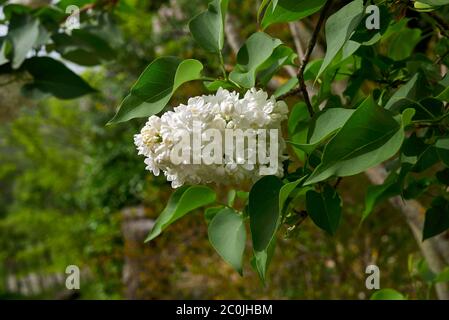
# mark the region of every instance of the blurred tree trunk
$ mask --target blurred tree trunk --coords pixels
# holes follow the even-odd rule
[[[124,296],[127,299],[143,299],[139,293],[141,284],[141,272],[145,270],[144,266],[142,264],[142,259],[148,258],[142,252],[144,245],[144,240],[154,225],[154,221],[146,217],[144,207],[137,207],[133,208],[127,208],[122,211],[123,220],[122,225],[122,231],[124,242],[124,260],[123,273],[122,277],[125,289]]]
[[[435,273],[440,273],[449,262],[449,244],[447,232],[439,237],[434,237],[423,242],[422,239],[422,233],[424,221],[425,208],[418,202],[414,200],[404,200],[399,196],[397,196],[389,199],[390,204],[401,212],[412,232],[430,269]],[[373,184],[382,184],[388,175],[387,172],[383,166],[367,169],[366,174]],[[447,283],[439,283],[435,286],[438,298],[444,300],[449,300],[449,291]]]

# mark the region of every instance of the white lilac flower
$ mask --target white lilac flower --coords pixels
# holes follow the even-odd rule
[[[172,187],[176,188],[186,184],[205,184],[209,183],[222,184],[238,184],[248,181],[257,181],[262,175],[261,168],[269,165],[260,163],[258,157],[255,163],[239,163],[234,156],[224,153],[225,129],[238,129],[248,132],[263,129],[269,130],[273,129],[277,132],[277,148],[275,157],[276,163],[274,175],[282,176],[282,162],[286,159],[285,152],[286,146],[281,133],[281,122],[287,118],[288,109],[286,104],[282,101],[276,101],[274,97],[269,98],[266,92],[254,88],[246,92],[242,99],[237,92],[230,92],[221,88],[214,95],[206,95],[189,98],[187,105],[181,104],[172,111],[165,112],[161,117],[151,116],[139,134],[135,135],[134,140],[139,154],[145,156],[146,169],[152,171],[154,175],[159,175],[161,170],[165,175],[167,180],[172,182]],[[202,161],[198,165],[188,160],[175,165],[170,155],[176,145],[181,143],[183,136],[193,137],[194,124],[200,124],[201,133],[211,129],[218,130],[223,138],[223,153],[217,156],[222,162],[206,164]],[[246,141],[244,145],[244,155],[248,155],[258,151]],[[204,132],[201,136],[200,150],[204,150],[209,141],[204,138]],[[272,140],[267,136],[266,151],[270,154]],[[186,152],[194,153],[193,145],[182,145]],[[202,160],[204,156],[201,151],[196,153]],[[274,149],[276,144],[272,144]]]

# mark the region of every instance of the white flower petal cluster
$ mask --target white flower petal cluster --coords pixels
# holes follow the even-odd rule
[[[228,157],[223,152],[223,164],[202,164],[183,163],[174,165],[170,157],[170,153],[174,145],[179,143],[181,135],[193,133],[193,122],[201,123],[201,131],[212,128],[217,129],[225,136],[225,129],[239,129],[243,130],[274,129],[279,130],[277,159],[278,163],[276,175],[282,176],[282,162],[287,158],[284,154],[286,146],[281,133],[281,122],[287,118],[288,108],[284,101],[276,101],[274,97],[269,98],[267,93],[262,90],[251,89],[240,99],[238,92],[232,92],[221,88],[213,95],[206,95],[189,98],[187,105],[181,104],[172,111],[165,112],[161,117],[151,116],[139,134],[135,134],[134,141],[140,155],[145,155],[146,169],[152,171],[156,176],[163,172],[174,189],[185,184],[201,184],[205,183],[228,184],[239,184],[246,181],[255,181],[261,177],[259,168],[263,165],[258,162],[254,164],[238,164],[236,160]],[[257,152],[247,148],[246,152]],[[270,144],[267,137],[267,151]]]

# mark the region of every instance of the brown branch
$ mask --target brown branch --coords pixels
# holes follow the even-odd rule
[[[330,9],[332,4],[332,0],[328,0],[321,12],[319,20],[314,30],[308,43],[307,49],[306,53],[298,52],[298,56],[301,57],[301,65],[297,75],[299,86],[280,96],[276,99],[281,100],[294,95],[301,94],[303,95],[309,113],[312,117],[315,113],[311,103],[307,88],[304,79],[304,73],[307,65],[318,40],[318,36],[325,19]]]
[[[299,93],[301,93],[301,88],[298,87],[298,88],[293,89],[286,93],[276,98],[278,100],[282,100],[288,97],[295,95]]]
[[[332,5],[332,0],[328,0],[324,6],[322,10],[317,24],[315,28],[309,41],[307,49],[303,60],[297,76],[300,88],[306,105],[309,113],[312,118],[315,113],[308,93],[306,83],[305,85],[304,75],[305,69],[310,59],[312,53],[317,41],[319,33],[321,29],[325,19]]]
[[[342,177],[338,177],[333,187],[335,188],[333,189],[337,189],[341,182],[343,178]]]

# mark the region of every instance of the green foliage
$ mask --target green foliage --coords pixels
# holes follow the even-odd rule
[[[8,35],[8,39],[12,42],[13,50],[13,55],[12,66],[15,70],[22,64],[25,59],[28,52],[30,50],[34,47],[35,43],[38,39],[39,33],[39,23],[37,19],[31,16],[26,14],[22,15],[13,14],[10,21],[9,31]]]
[[[182,61],[175,57],[165,57],[157,59],[148,66],[131,89],[131,91],[120,105],[116,115],[111,119],[110,123],[115,123],[127,121],[131,119],[139,117],[150,116],[159,112],[166,106],[176,89],[186,82],[199,79],[203,66],[199,61],[192,59]]]
[[[292,147],[298,148],[310,154],[316,149],[316,147],[325,142],[344,125],[354,112],[355,111],[351,109],[335,108],[329,108],[331,109],[326,109],[318,113],[312,121],[311,123],[307,140],[307,144],[292,143]]]
[[[449,4],[449,1],[447,0],[420,0],[419,2],[431,5],[432,6],[440,6]]]
[[[438,139],[435,144],[436,151],[440,159],[445,165],[449,167],[449,138],[440,138],[442,139]]]
[[[275,39],[262,32],[259,32],[254,34],[248,39],[240,50],[237,56],[237,65],[235,70],[230,75],[231,80],[245,87],[249,88],[255,85],[256,79],[256,72],[272,54],[276,47],[278,47],[282,43],[279,39]]]
[[[223,49],[224,41],[224,22],[229,0],[214,0],[209,5],[208,10],[199,14],[190,21],[189,26],[191,32],[194,38],[205,50],[218,53]]]
[[[209,224],[216,215],[219,212],[226,207],[220,205],[218,206],[210,207],[205,209],[204,212],[204,217],[207,223]]]
[[[244,221],[242,216],[230,208],[225,208],[216,213],[209,225],[208,232],[211,244],[223,258],[226,261],[242,275],[242,260],[246,242],[246,231]]]
[[[120,296],[121,259],[120,254],[121,249],[120,218],[117,209],[141,202],[144,196],[142,190],[146,184],[143,175],[145,169],[140,167],[133,148],[128,145],[136,128],[117,131],[113,134],[105,132],[104,121],[111,115],[110,111],[97,109],[88,103],[88,112],[78,108],[74,102],[62,102],[52,99],[32,110],[22,110],[17,119],[1,126],[0,152],[4,155],[0,161],[0,176],[2,192],[0,199],[0,227],[2,231],[0,256],[2,261],[1,279],[10,273],[22,278],[32,272],[43,276],[63,273],[67,265],[77,264],[82,270],[88,268],[91,273],[90,283],[96,288],[90,295],[94,298],[116,298]],[[82,291],[82,297],[87,297],[87,285]],[[59,286],[49,291],[49,299],[54,290],[60,290]],[[104,143],[106,138],[114,143]]]
[[[64,59],[68,60],[80,65],[87,66],[94,66],[106,61],[112,60],[116,54],[107,41],[90,30],[76,29],[69,35],[65,33],[54,34],[52,37],[56,51],[61,54]]]
[[[386,109],[399,109],[395,106],[398,104],[400,105],[405,104],[416,99],[418,95],[417,92],[419,74],[416,74],[404,85],[395,92],[391,98],[390,98],[385,106]]]
[[[215,192],[208,187],[200,186],[185,186],[176,190],[171,197],[164,210],[157,219],[153,228],[145,241],[150,241],[157,237],[163,230],[186,214],[196,209],[214,202],[216,198]]]
[[[255,251],[253,256],[251,260],[251,264],[254,269],[256,270],[260,280],[265,284],[267,271],[273,257],[276,245],[276,240],[274,237],[270,242],[266,250],[260,251]]]
[[[322,161],[305,183],[310,184],[322,181],[332,176],[345,176],[357,174],[386,160],[396,154],[400,147],[404,138],[404,132],[401,124],[397,122],[389,112],[377,105],[372,98],[367,98],[356,110],[347,121],[336,135],[326,146],[323,152]]]
[[[251,262],[253,267],[258,273],[261,280],[265,282],[267,270],[275,249],[276,243],[276,239],[275,235],[280,225],[287,199],[292,191],[300,184],[300,180],[287,184],[283,185],[281,181],[276,177],[272,176],[266,176],[254,184],[249,195],[248,202],[248,208],[250,220],[250,227],[254,252],[254,255]]]
[[[426,213],[425,222],[423,232],[423,241],[441,233],[448,229],[449,229],[449,201],[443,197],[436,197],[433,201],[431,206]]]
[[[234,69],[230,74],[230,79],[243,87],[248,88],[255,86],[256,82],[256,75],[259,73],[264,73],[269,75],[268,80],[271,78],[273,71],[275,71],[282,65],[291,63],[295,55],[291,49],[281,46],[282,42],[278,39],[275,39],[262,32],[257,32],[250,36],[238,53],[237,58],[237,64]]]
[[[263,29],[267,28],[271,24],[287,22],[300,20],[316,12],[321,9],[325,2],[325,0],[308,1],[306,0],[281,0],[277,1],[270,1],[266,9],[261,22],[261,25]]]
[[[83,79],[66,67],[63,63],[48,57],[34,57],[29,59],[24,63],[24,67],[33,77],[34,81],[25,85],[22,90],[28,95],[32,97],[39,97],[50,94],[60,99],[73,99],[95,91],[91,86],[86,83]]]
[[[64,1],[59,1],[56,7],[52,5],[33,7],[17,4],[6,4],[3,9],[5,17],[4,23],[7,27],[7,33],[0,42],[0,65],[4,66],[0,74],[6,73],[19,74],[26,71],[33,77],[24,85],[23,94],[34,99],[40,99],[50,95],[63,99],[73,99],[94,92],[90,86],[82,79],[67,68],[63,62],[55,60],[49,56],[58,53],[65,59],[80,65],[92,66],[111,60],[116,56],[115,47],[120,44],[120,32],[117,28],[115,19],[112,12],[114,5],[110,7],[107,2],[96,4],[90,13],[81,15],[83,22],[80,29],[68,31],[66,23],[68,16],[65,12],[65,8],[69,5],[76,5],[80,6],[93,3],[93,1],[82,1],[68,4]],[[47,57],[41,57],[43,53],[48,54]],[[112,36],[116,39],[111,41]],[[36,57],[39,52],[40,58]]]
[[[365,208],[362,214],[362,220],[365,220],[371,213],[375,206],[379,204],[384,200],[397,195],[401,193],[401,187],[398,182],[398,178],[396,174],[392,173],[381,185],[377,185],[369,186],[366,193],[365,204]]]
[[[336,191],[328,185],[325,185],[323,192],[319,193],[311,190],[306,193],[306,207],[309,215],[315,224],[332,235],[335,234],[340,222],[341,216],[341,201]]]
[[[132,8],[138,1],[111,2],[75,1],[80,6],[95,4],[93,9],[82,13],[83,21],[80,29],[66,32],[64,24],[66,1],[36,9],[21,5],[5,5],[4,13],[8,31],[0,40],[0,73],[27,80],[21,91],[28,97],[39,98],[51,96],[61,99],[73,99],[96,91],[82,78],[53,56],[55,51],[65,60],[83,66],[107,65],[105,78],[118,78],[103,97],[93,97],[108,105],[122,99],[122,85],[137,77],[128,71],[142,72],[121,103],[110,123],[119,123],[160,113],[173,101],[186,101],[183,85],[190,83],[189,91],[198,90],[190,82],[201,81],[207,91],[215,91],[222,87],[243,94],[251,87],[262,88],[285,100],[291,108],[287,127],[289,143],[293,150],[285,164],[283,177],[265,176],[250,186],[235,186],[251,192],[235,190],[214,191],[210,186],[186,186],[175,190],[146,240],[152,240],[190,212],[209,206],[204,212],[210,243],[224,260],[242,275],[245,261],[246,225],[248,220],[253,250],[251,264],[264,284],[277,245],[282,245],[281,230],[292,237],[303,231],[301,225],[306,217],[337,240],[336,231],[348,206],[337,190],[342,177],[358,175],[382,163],[389,176],[381,185],[369,186],[366,191],[364,205],[359,205],[355,216],[366,224],[375,219],[374,212],[381,203],[394,196],[422,201],[427,208],[423,233],[423,241],[449,229],[448,199],[447,195],[449,158],[448,117],[449,84],[447,52],[447,0],[424,0],[411,3],[398,1],[380,5],[381,23],[379,30],[368,30],[365,24],[367,2],[360,0],[334,4],[326,17],[322,10],[326,1],[263,0],[256,14],[262,33],[254,21],[242,25],[243,43],[235,58],[229,53],[225,40],[225,15],[236,4],[225,0],[214,0],[188,23],[192,39],[183,33],[196,5],[184,15],[172,13],[163,19],[155,14],[146,15]],[[0,163],[0,177],[15,180],[5,183],[7,192],[1,198],[5,218],[0,225],[16,239],[28,232],[14,227],[27,218],[40,229],[57,219],[57,210],[78,213],[87,209],[99,215],[119,209],[124,206],[157,199],[157,194],[144,193],[143,167],[133,157],[132,134],[138,130],[139,122],[128,122],[125,130],[109,126],[106,132],[102,125],[111,112],[100,112],[92,105],[87,112],[98,118],[83,124],[87,116],[81,113],[58,115],[58,108],[35,119],[24,115],[10,126],[11,132],[2,143],[8,158]],[[295,53],[290,36],[285,35],[286,23],[300,21],[313,33],[317,21],[324,21],[324,33],[313,34],[309,50],[325,41],[324,57],[306,55],[299,75],[287,76],[286,70],[298,69],[298,54],[303,59],[304,52]],[[72,131],[79,128],[83,137],[68,142],[53,128],[51,132],[59,138],[46,146],[41,120],[62,121]],[[5,251],[18,260],[52,250],[47,244],[37,245],[29,254],[25,241]],[[418,268],[428,286],[447,280],[447,270],[436,276],[422,263]],[[173,34],[150,37],[141,30],[158,29],[156,22],[172,28]],[[391,289],[375,292],[371,299],[404,299],[403,295]],[[30,218],[30,207],[36,207],[43,213],[42,220]],[[65,214],[61,221],[64,226],[81,222],[74,217]],[[254,18],[256,12],[238,12],[234,15]],[[28,160],[21,163],[14,162],[18,153]],[[114,221],[97,217],[103,224],[114,225]],[[148,4],[152,11],[161,6],[162,2]],[[72,248],[78,258],[82,256],[82,248]],[[88,158],[80,154],[79,149],[89,150]],[[123,42],[120,36],[122,29],[127,33]],[[310,97],[298,95],[308,89]],[[65,118],[71,115],[77,118],[71,122]],[[78,232],[88,234],[84,225]],[[75,144],[74,151],[64,146]],[[127,17],[140,15],[131,22]],[[71,181],[87,185],[85,189]],[[169,19],[180,15],[175,23]],[[115,139],[109,145],[100,143]],[[132,48],[139,41],[138,51]]]
[[[394,289],[386,288],[387,289],[382,289],[378,291],[377,291],[371,296],[371,300],[406,300],[404,296],[402,294],[395,290]]]
[[[275,235],[282,224],[299,219],[297,212],[306,211],[316,225],[333,235],[340,223],[342,202],[336,191],[329,185],[330,179],[355,175],[392,159],[396,159],[388,178],[382,185],[369,187],[361,220],[366,219],[378,204],[393,196],[400,195],[408,199],[423,196],[435,181],[431,179],[415,179],[411,174],[423,172],[440,162],[447,165],[445,129],[444,119],[447,81],[439,75],[428,58],[413,54],[421,40],[421,29],[409,27],[410,19],[394,22],[392,18],[395,13],[384,5],[380,6],[382,17],[379,30],[368,30],[364,24],[365,6],[363,0],[355,0],[337,8],[325,20],[326,52],[324,58],[306,62],[303,78],[305,82],[313,79],[318,86],[317,93],[311,98],[311,114],[308,104],[300,101],[293,106],[288,123],[289,142],[304,167],[290,174],[287,167],[284,181],[274,177],[264,177],[253,185],[248,200],[243,202],[243,211],[227,209],[218,204],[206,210],[205,216],[210,228],[219,235],[211,241],[219,253],[240,272],[240,247],[231,255],[231,247],[224,246],[219,240],[226,231],[218,226],[216,219],[229,219],[230,229],[243,225],[245,214],[249,216],[254,255],[251,263],[263,281],[275,247]],[[204,78],[206,90],[215,91],[220,87],[239,90],[256,86],[266,86],[280,71],[283,66],[295,65],[296,53],[278,38],[259,31],[249,35],[237,55],[236,64],[228,74],[223,61],[224,39],[224,19],[228,5],[227,1],[215,1],[210,2],[207,10],[194,17],[188,24],[194,39],[207,51],[218,54],[223,78]],[[197,61],[172,58],[159,58],[149,65],[123,102],[113,123],[161,112],[181,83],[199,78],[202,64]],[[301,20],[321,10],[325,1],[279,1],[262,1],[257,14],[263,29],[273,24]],[[275,97],[287,96],[297,89],[299,77],[292,77],[274,92]],[[333,94],[332,83],[347,79],[348,85],[342,97]],[[416,125],[424,125],[432,123],[424,136],[408,135],[409,130],[413,131]],[[169,222],[176,206],[170,202],[161,217]],[[180,68],[187,60],[193,66],[182,72],[185,78],[177,84],[176,75],[181,74]],[[227,201],[229,207],[235,207],[235,191]],[[444,183],[446,174],[440,172],[437,180]],[[174,198],[180,198],[185,189],[174,192]],[[157,227],[150,238],[154,238],[163,228]],[[443,134],[432,131],[433,124],[439,127]],[[367,86],[367,80],[376,83],[378,87]],[[444,224],[440,224],[442,230],[448,228]]]
[[[337,12],[331,16],[329,18],[326,23],[326,37],[327,49],[325,57],[317,76],[320,76],[336,56],[340,50],[350,38],[360,22],[364,13],[364,6],[362,0],[355,0],[346,5]]]
[[[255,251],[262,251],[266,250],[270,242],[273,237],[278,226],[280,217],[279,196],[279,192],[282,185],[281,181],[277,177],[271,176],[267,176],[258,181],[252,188],[249,197],[249,209],[250,223],[253,245]]]

